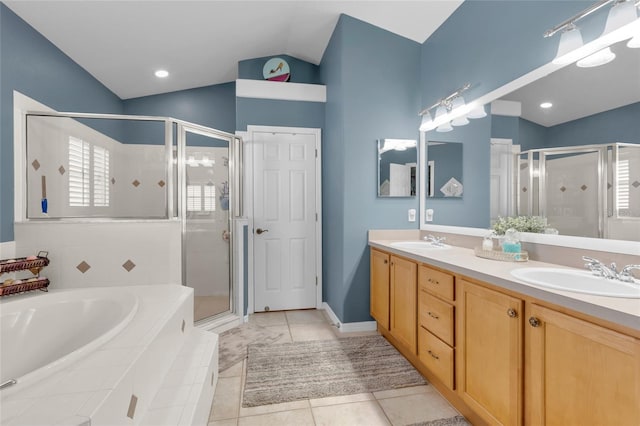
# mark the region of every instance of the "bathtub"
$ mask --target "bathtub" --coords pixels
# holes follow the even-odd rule
[[[181,424],[205,424],[217,376],[217,337],[193,328],[193,290],[179,285],[151,285],[54,290],[0,298],[1,353],[0,366],[2,382],[13,379],[17,382],[0,390],[0,422],[3,426],[34,425],[119,425],[172,424],[157,421],[164,418],[169,400],[172,407],[183,403]],[[185,392],[190,398],[178,401],[178,396],[167,399],[167,392],[173,389]],[[184,374],[185,369],[193,369],[193,374]],[[182,380],[176,388],[176,378]]]
[[[0,334],[2,341],[0,352],[0,384],[14,378],[20,387],[41,380],[46,376],[62,369],[104,344],[124,328],[132,319],[138,309],[138,296],[123,289],[96,288],[94,289],[54,290],[46,294],[33,293],[19,297],[6,297],[0,305]]]

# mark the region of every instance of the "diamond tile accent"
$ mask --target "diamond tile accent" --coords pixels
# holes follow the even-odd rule
[[[129,272],[136,267],[135,263],[130,260],[128,260],[121,266],[128,272]]]
[[[634,188],[638,188],[640,186],[640,182],[636,180],[637,181],[635,181],[631,184]]]
[[[75,267],[83,274],[87,272],[91,267],[87,262],[83,261]]]
[[[132,184],[134,187],[138,187],[141,183],[141,181],[140,183],[137,179],[133,181]]]
[[[528,188],[527,190],[527,187],[523,187],[522,190],[522,192],[527,192]]]
[[[40,164],[37,159],[35,160],[31,163],[34,169],[37,170],[40,168]]]
[[[115,178],[112,177],[111,182],[113,184],[115,184],[116,181]]]
[[[581,187],[581,190],[585,191],[588,187],[587,186],[583,184]]]
[[[158,183],[158,186],[162,187],[161,188],[165,186],[165,182],[162,180],[161,179]]]
[[[612,187],[613,186],[609,183],[607,183],[607,189],[611,189]]]
[[[563,186],[560,188],[561,193],[562,192],[565,192],[567,188]]]
[[[61,165],[58,170],[61,175],[65,175],[64,174],[66,171],[66,169]]]

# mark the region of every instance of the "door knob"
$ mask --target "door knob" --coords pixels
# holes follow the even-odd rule
[[[261,235],[263,233],[268,232],[268,229],[263,229],[259,228],[255,230],[258,235]]]

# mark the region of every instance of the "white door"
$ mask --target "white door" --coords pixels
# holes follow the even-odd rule
[[[511,139],[491,139],[490,160],[490,217],[492,225],[497,220],[498,216],[505,217],[514,214],[515,189],[513,185],[513,164],[515,160],[513,153],[513,147]]]
[[[254,178],[253,195],[254,222],[253,226],[254,258],[254,311],[280,310],[314,308],[317,304],[317,267],[316,263],[317,247],[316,222],[317,218],[316,185],[316,133],[252,132],[253,154],[253,174]]]
[[[389,196],[410,196],[411,188],[411,180],[410,176],[411,172],[411,167],[406,165],[400,164],[390,163],[390,185]]]

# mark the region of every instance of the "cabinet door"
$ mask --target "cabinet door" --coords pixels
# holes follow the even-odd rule
[[[390,331],[393,337],[406,346],[414,355],[417,354],[417,264],[411,261],[393,256],[391,256],[391,327]]]
[[[520,317],[523,304],[521,300],[460,279],[458,283],[459,307],[457,315],[458,327],[457,366],[458,388],[461,397],[476,413],[484,418],[489,424],[518,425],[522,423],[522,321]]]
[[[527,397],[526,422],[531,425],[640,425],[640,341],[616,332],[532,303],[527,313],[528,321],[525,325],[527,349],[526,369]]]
[[[371,252],[371,269],[370,304],[370,314],[378,323],[378,325],[389,331],[390,286],[390,275],[389,254],[372,249]]]

